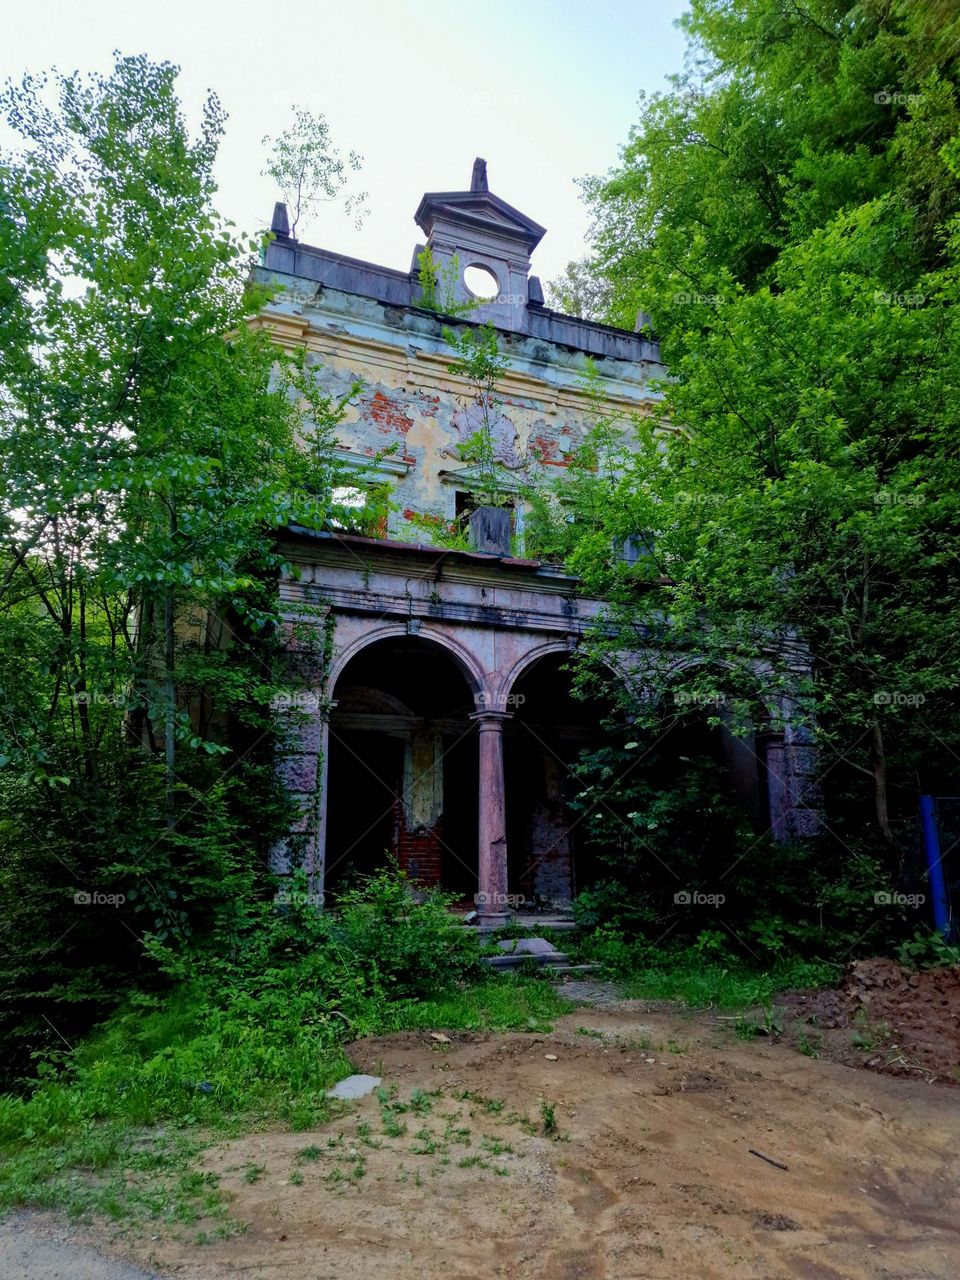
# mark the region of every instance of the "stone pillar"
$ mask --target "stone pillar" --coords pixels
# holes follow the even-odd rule
[[[279,875],[288,875],[299,869],[306,871],[311,898],[318,906],[323,901],[326,813],[326,792],[329,746],[329,715],[334,704],[322,704],[314,695],[306,694],[283,702],[277,710],[279,736],[277,769],[295,808],[291,830],[271,851],[271,869]]]
[[[308,872],[311,893],[316,894],[318,902],[322,904],[324,896],[328,799],[329,749],[330,717],[336,705],[336,701],[329,701],[321,707],[318,714],[319,726],[319,752],[316,795],[317,829]]]
[[[508,875],[503,746],[503,724],[512,717],[504,712],[482,711],[471,715],[470,719],[476,722],[479,734],[479,850],[477,911],[481,924],[497,926],[508,919],[506,900]]]
[[[817,835],[820,828],[819,807],[819,793],[815,770],[817,761],[816,749],[803,730],[797,730],[788,725],[785,734],[769,734],[765,744],[765,757],[771,834],[779,844],[792,839],[806,839]]]

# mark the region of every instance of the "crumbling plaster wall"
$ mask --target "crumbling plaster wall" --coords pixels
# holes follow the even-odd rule
[[[397,509],[389,518],[388,536],[426,540],[408,524],[404,511],[455,517],[456,490],[470,487],[466,475],[454,476],[463,466],[457,446],[479,426],[473,390],[466,379],[449,370],[453,355],[442,331],[449,322],[417,308],[395,307],[286,276],[275,300],[266,309],[260,321],[282,345],[305,347],[321,388],[332,397],[343,397],[357,380],[364,385],[349,407],[337,437],[345,452],[357,460],[383,458],[378,473],[391,484]],[[498,385],[492,432],[497,457],[506,478],[527,479],[565,467],[597,416],[597,404],[582,388],[589,362],[582,352],[521,333],[497,333],[509,365]],[[604,413],[616,416],[628,438],[634,416],[657,416],[661,397],[649,383],[666,372],[658,364],[605,358],[595,361]]]

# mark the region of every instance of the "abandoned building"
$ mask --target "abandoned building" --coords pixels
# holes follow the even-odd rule
[[[277,856],[279,869],[302,863],[319,891],[331,891],[347,870],[368,872],[392,856],[417,880],[476,902],[480,918],[496,923],[517,903],[566,903],[591,876],[565,797],[566,767],[582,746],[597,742],[599,712],[572,697],[565,663],[600,608],[563,569],[524,557],[522,502],[515,502],[508,521],[471,516],[471,550],[432,545],[415,516],[435,513],[450,523],[470,515],[480,483],[474,466],[460,457],[459,448],[478,428],[478,406],[469,382],[451,369],[451,349],[443,330],[491,323],[507,360],[488,433],[504,486],[528,458],[561,471],[597,413],[582,381],[589,362],[595,367],[606,411],[624,421],[658,412],[651,380],[664,374],[656,343],[644,335],[560,314],[547,307],[530,259],[546,230],[488,189],[485,161],[476,161],[469,190],[424,194],[415,215],[433,265],[451,293],[442,306],[425,307],[420,280],[424,246],[417,245],[409,271],[389,269],[302,244],[290,236],[285,207],[278,204],[259,276],[276,290],[261,319],[280,345],[305,348],[325,392],[339,397],[360,381],[339,434],[341,459],[364,477],[391,486],[391,508],[381,527],[359,534],[289,528],[282,536],[291,570],[280,583],[286,619],[326,617],[332,648],[324,683],[282,767],[300,808],[297,829]],[[805,744],[788,731],[742,744],[729,736],[725,746],[735,784],[781,836],[801,831],[810,817],[794,799]]]

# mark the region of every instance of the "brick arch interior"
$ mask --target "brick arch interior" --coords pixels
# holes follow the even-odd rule
[[[335,900],[338,889],[396,859],[413,880],[427,886],[440,886],[471,901],[477,887],[476,812],[477,745],[469,715],[474,711],[474,691],[467,673],[449,650],[430,639],[397,631],[365,643],[338,665],[329,720],[325,889]]]

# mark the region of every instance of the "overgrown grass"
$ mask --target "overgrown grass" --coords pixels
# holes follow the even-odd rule
[[[751,967],[738,960],[710,960],[692,951],[668,954],[660,961],[649,959],[623,979],[624,992],[627,997],[676,1001],[692,1008],[740,1008],[768,1004],[775,992],[796,987],[819,987],[831,985],[839,977],[840,966],[818,961],[795,959],[777,961],[769,968]]]
[[[200,1172],[197,1159],[212,1141],[270,1124],[302,1131],[322,1124],[332,1114],[325,1090],[352,1070],[340,1042],[346,1038],[411,1029],[549,1031],[551,1019],[571,1009],[549,983],[511,975],[483,977],[453,986],[425,999],[370,997],[357,1005],[349,1019],[305,1018],[302,1004],[292,1000],[286,1007],[266,999],[235,998],[211,1007],[195,984],[184,984],[158,1005],[138,996],[58,1066],[44,1067],[41,1080],[27,1097],[0,1097],[0,1211],[16,1205],[56,1206],[76,1215],[98,1214],[129,1223],[156,1217],[174,1227],[204,1226],[207,1236],[235,1231],[213,1175]]]
[[[550,1029],[550,1020],[571,1011],[574,1006],[559,994],[554,986],[541,978],[529,978],[512,973],[494,976],[422,1001],[397,1003],[385,1007],[378,1012],[376,1030],[383,1032],[425,1028],[502,1031],[515,1030],[545,1031]]]

